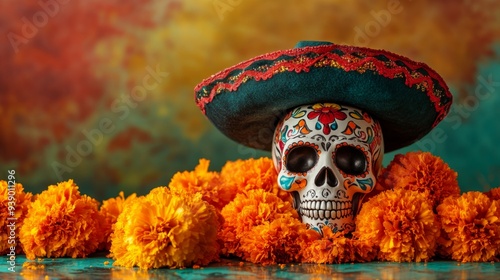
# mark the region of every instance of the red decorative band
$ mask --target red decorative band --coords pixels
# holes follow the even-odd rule
[[[250,79],[257,81],[271,79],[275,74],[287,71],[296,73],[309,72],[311,68],[320,67],[329,67],[341,69],[347,72],[354,71],[364,73],[368,70],[389,79],[404,78],[406,86],[411,87],[416,86],[416,88],[426,93],[433,105],[437,114],[433,127],[437,125],[446,115],[450,109],[452,97],[446,84],[438,74],[424,63],[416,62],[404,57],[387,51],[356,47],[336,45],[326,45],[292,49],[265,54],[243,62],[222,71],[201,82],[195,89],[195,96],[198,107],[205,113],[205,106],[213,100],[215,96],[223,92],[234,92],[243,84]],[[266,62],[255,66],[251,65],[258,61]]]

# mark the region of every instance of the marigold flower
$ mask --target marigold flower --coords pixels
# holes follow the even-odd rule
[[[460,191],[457,179],[457,173],[451,169],[442,159],[427,152],[409,152],[404,155],[400,154],[395,156],[384,172],[379,178],[380,182],[386,189],[399,188],[418,191],[427,195],[432,202],[434,208],[444,200],[447,196],[460,196]]]
[[[468,192],[457,198],[451,197],[444,200],[444,202],[437,207],[438,214],[442,224],[442,235],[438,241],[440,248],[440,253],[457,261],[468,262],[474,262],[497,261],[496,256],[500,255],[500,201],[491,199],[486,195],[480,192]]]
[[[245,160],[229,161],[223,166],[220,174],[223,181],[227,184],[234,187],[233,188],[235,192],[234,194],[256,189],[261,189],[279,196],[282,200],[292,202],[292,199],[289,193],[280,188],[277,182],[277,174],[272,159],[264,157],[257,159],[249,159]]]
[[[247,233],[242,236],[240,249],[244,260],[265,265],[294,262],[300,261],[301,257],[301,247],[298,241],[303,232],[307,231],[306,225],[296,218],[291,216],[284,216],[270,221],[266,221],[259,225],[252,227]]]
[[[496,187],[498,188],[494,188],[484,194],[487,195],[490,199],[495,200],[500,200],[500,187]]]
[[[68,180],[57,185],[50,185],[47,190],[38,195],[28,212],[20,232],[20,240],[23,245],[24,251],[28,259],[33,259],[36,257],[85,257],[96,250],[103,237],[100,231],[100,216],[98,210],[98,202],[94,199],[86,195],[81,195],[76,184],[72,180]]]
[[[240,242],[242,237],[248,234],[254,226],[262,225],[266,222],[270,222],[276,219],[284,217],[292,217],[298,219],[298,214],[289,201],[284,201],[274,194],[261,189],[257,189],[242,193],[237,195],[234,200],[224,207],[221,212],[224,219],[224,223],[219,233],[219,238],[223,244],[222,253],[226,255],[233,254],[242,258],[243,253],[240,249]]]
[[[99,249],[109,251],[111,245],[112,233],[116,222],[119,215],[123,210],[125,203],[129,203],[133,200],[137,198],[137,196],[135,193],[129,196],[125,199],[123,191],[121,191],[117,197],[104,200],[100,208],[99,212],[101,215],[101,233],[103,234],[104,238],[103,242],[99,245]]]
[[[137,198],[126,204],[115,225],[115,229],[112,239],[111,252],[115,261],[114,265],[129,267],[137,266],[144,269],[164,267],[185,267],[195,265],[206,265],[211,262],[218,260],[219,246],[217,240],[217,232],[220,227],[216,208],[204,201],[201,194],[196,194],[191,196],[183,195],[174,195],[165,187],[154,188],[147,196]]]
[[[330,227],[324,227],[322,230],[324,236],[315,240],[303,247],[303,262],[325,264],[339,263],[356,262],[366,262],[374,260],[377,255],[376,247],[373,245],[371,241],[364,240],[360,240],[353,238],[347,238],[342,232],[333,233]]]
[[[197,193],[201,193],[204,200],[215,207],[220,210],[234,198],[236,190],[236,184],[226,184],[222,181],[218,172],[208,172],[210,161],[205,159],[200,159],[198,166],[196,166],[194,171],[178,172],[173,176],[169,185],[170,190],[175,194],[189,195],[193,195]]]
[[[22,245],[18,241],[19,232],[31,204],[32,194],[24,191],[22,184],[18,183],[15,184],[9,189],[8,181],[0,180],[0,228],[2,229],[0,232],[0,254],[4,255],[10,252],[10,246],[15,247],[15,253],[18,254],[22,253]],[[7,226],[13,221],[15,225],[14,232],[15,233],[14,238],[8,239],[11,234],[11,227]],[[13,218],[16,220],[9,220],[9,218]]]
[[[363,241],[370,241],[379,247],[378,259],[382,260],[402,262],[421,261],[426,261],[434,256],[436,248],[436,240],[439,236],[440,230],[440,225],[436,214],[434,214],[432,206],[426,195],[417,191],[409,190],[398,188],[399,189],[389,190],[383,192],[366,202],[356,218],[356,229],[353,235]]]

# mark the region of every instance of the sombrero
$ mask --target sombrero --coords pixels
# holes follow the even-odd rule
[[[219,130],[231,139],[250,147],[270,151],[275,127],[288,111],[298,106],[326,102],[331,102],[356,107],[367,112],[381,123],[384,139],[385,151],[389,152],[411,144],[424,136],[446,116],[452,103],[452,95],[443,79],[427,65],[387,51],[358,47],[338,45],[327,42],[304,41],[298,43],[295,48],[265,54],[240,63],[222,71],[204,80],[195,87],[195,97],[198,107]]]

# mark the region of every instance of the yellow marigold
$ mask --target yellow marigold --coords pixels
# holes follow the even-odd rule
[[[94,199],[86,195],[81,195],[76,184],[72,180],[68,180],[57,185],[51,185],[37,197],[29,210],[20,232],[20,240],[23,245],[27,258],[32,259],[36,257],[85,257],[96,250],[102,238],[102,234],[100,230],[100,216],[98,210],[98,202]]]
[[[383,192],[364,203],[363,207],[356,218],[356,229],[353,235],[360,240],[365,241],[370,241],[379,246],[378,258],[382,260],[402,262],[421,261],[426,261],[434,256],[440,231],[440,225],[436,214],[434,214],[432,206],[430,202],[424,194],[417,191],[407,190],[399,188],[392,190],[388,190]]]
[[[486,195],[491,199],[496,200],[500,200],[500,187],[496,187],[498,188],[494,188],[484,194]]]
[[[494,261],[500,253],[500,201],[488,198],[485,194],[478,192],[468,192],[457,198],[448,198],[436,208],[442,225],[442,235],[439,240],[440,250],[445,256],[450,257],[454,260],[465,262],[490,261]]]
[[[222,253],[226,255],[233,254],[242,258],[243,254],[239,248],[241,238],[247,234],[254,227],[282,217],[293,217],[298,219],[298,214],[292,206],[290,202],[284,201],[274,194],[261,189],[257,189],[242,193],[237,195],[234,200],[224,207],[221,212],[224,219],[224,223],[219,233],[219,238],[223,244]]]
[[[154,188],[147,196],[137,198],[126,204],[115,225],[115,229],[112,239],[111,252],[115,261],[114,265],[129,267],[137,266],[144,269],[164,267],[186,267],[194,265],[206,265],[211,262],[218,260],[219,246],[217,242],[217,232],[220,227],[216,208],[203,201],[201,193],[190,196],[184,195],[174,195],[165,187]]]
[[[129,203],[133,200],[137,198],[137,196],[135,193],[129,196],[125,199],[123,191],[121,191],[117,197],[104,200],[101,206],[99,211],[101,215],[101,233],[103,234],[104,238],[103,242],[100,244],[99,249],[109,251],[111,244],[112,235],[113,229],[119,215],[123,210],[125,203]]]
[[[447,196],[460,196],[460,191],[457,179],[457,173],[451,169],[442,159],[427,152],[409,152],[404,155],[400,154],[395,156],[384,172],[379,178],[380,183],[387,189],[401,189],[418,191],[427,195],[432,202],[434,208],[444,200]]]
[[[307,231],[306,225],[296,218],[291,216],[284,216],[270,221],[266,221],[260,225],[252,227],[247,233],[242,236],[240,249],[243,255],[244,260],[265,265],[276,264],[280,264],[300,261],[301,251],[301,247],[298,241],[303,232]]]
[[[220,174],[223,181],[227,184],[233,186],[235,192],[239,193],[256,189],[262,189],[268,192],[275,194],[281,198],[282,200],[292,202],[292,199],[289,193],[283,190],[278,186],[277,179],[277,174],[272,159],[264,157],[257,159],[249,159],[245,160],[229,161],[223,166]]]
[[[19,232],[31,204],[32,194],[24,192],[23,186],[19,183],[11,184],[9,189],[8,181],[0,180],[0,228],[2,229],[0,232],[0,254],[4,255],[10,253],[13,248],[15,254],[20,254],[22,251],[22,245],[18,241]]]
[[[333,233],[330,227],[325,227],[322,229],[323,237],[313,241],[309,244],[305,244],[302,251],[303,257],[303,262],[325,264],[339,263],[356,262],[368,262],[374,260],[378,254],[375,245],[370,241],[364,240],[360,240],[353,238],[347,238],[342,232]]]
[[[193,195],[197,193],[201,193],[204,200],[215,207],[220,210],[235,197],[235,184],[224,184],[218,172],[208,172],[210,161],[205,159],[200,159],[198,166],[196,166],[194,171],[178,172],[173,176],[169,185],[170,190],[175,194],[189,195]]]

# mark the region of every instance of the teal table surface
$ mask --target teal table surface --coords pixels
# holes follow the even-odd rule
[[[34,261],[27,260],[24,256],[16,256],[14,272],[8,270],[10,265],[6,256],[2,256],[2,271],[0,271],[0,279],[4,280],[11,279],[496,279],[500,279],[500,263],[460,263],[449,261],[436,261],[425,263],[402,263],[380,262],[326,265],[308,264],[294,264],[267,266],[257,265],[236,260],[226,260],[200,268],[172,269],[165,268],[161,269],[142,270],[135,268],[126,268],[112,266],[113,260],[100,255],[82,259],[61,258],[53,259],[47,258]],[[24,262],[28,263],[23,267]]]

